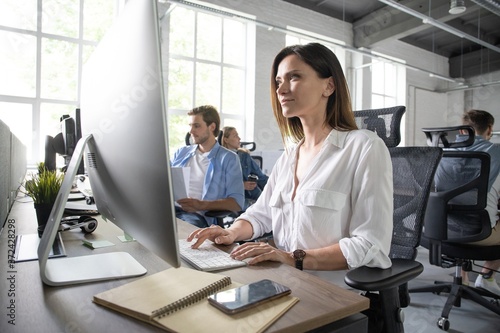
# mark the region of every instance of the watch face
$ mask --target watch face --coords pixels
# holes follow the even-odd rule
[[[306,253],[304,250],[298,249],[293,252],[293,255],[296,260],[301,260],[305,257]]]

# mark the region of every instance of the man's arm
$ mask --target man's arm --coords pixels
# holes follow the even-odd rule
[[[230,198],[221,199],[210,201],[203,201],[203,205],[207,208],[203,208],[202,210],[228,210],[236,212],[241,210],[242,209],[236,201],[235,199],[230,197]]]
[[[234,198],[229,198],[214,200],[201,200],[190,198],[184,198],[177,201],[177,202],[181,207],[184,211],[189,212],[216,210],[228,210],[236,212],[241,210],[241,208]]]
[[[245,197],[244,196],[244,188],[242,172],[240,160],[238,156],[233,153],[229,153],[226,159],[227,166],[224,168],[225,172],[224,174],[226,187],[226,192],[225,194],[226,198],[220,200],[230,200],[234,201],[231,203],[227,201],[223,204],[230,205],[232,208],[229,210],[233,210],[233,208],[238,207],[235,211],[239,211],[243,210]],[[210,210],[218,210],[217,208],[213,208]],[[214,206],[218,206],[217,202]]]

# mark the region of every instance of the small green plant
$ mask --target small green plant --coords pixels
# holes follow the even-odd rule
[[[42,162],[38,166],[38,173],[31,176],[31,178],[26,181],[24,186],[25,190],[25,194],[31,197],[35,204],[54,203],[58,194],[60,188],[63,182],[64,174],[59,173],[56,171],[52,171],[46,170]]]

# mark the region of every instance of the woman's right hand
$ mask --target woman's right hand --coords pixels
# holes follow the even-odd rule
[[[193,248],[197,248],[207,239],[217,244],[225,245],[229,245],[235,242],[236,237],[232,231],[228,229],[225,229],[217,225],[212,225],[207,228],[201,228],[194,231],[186,238],[187,242],[196,241],[190,246]]]

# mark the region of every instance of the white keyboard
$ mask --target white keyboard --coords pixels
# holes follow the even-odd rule
[[[231,258],[229,254],[214,246],[208,241],[204,243],[197,249],[191,249],[191,243],[184,240],[179,240],[180,257],[185,260],[199,270],[204,271],[213,271],[234,268],[248,265],[244,261],[236,260]]]

